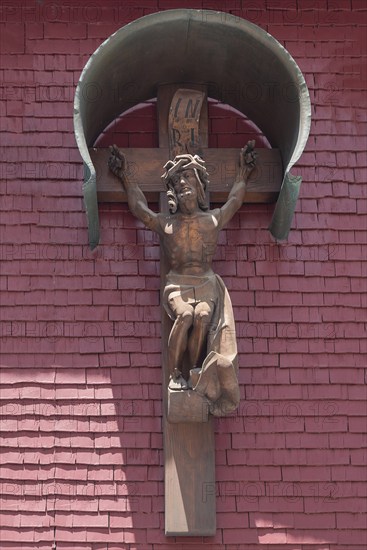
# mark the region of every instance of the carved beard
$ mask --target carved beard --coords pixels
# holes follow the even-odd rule
[[[186,202],[195,198],[195,199],[198,204],[198,200],[197,193],[195,197],[192,189],[187,189],[183,191],[181,191],[177,194],[178,202]]]
[[[176,191],[178,206],[181,212],[187,214],[196,210],[200,209],[199,196],[199,191],[201,186],[196,180],[195,183],[185,186],[178,191]]]

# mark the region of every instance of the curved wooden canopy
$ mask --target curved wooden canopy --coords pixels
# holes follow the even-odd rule
[[[276,239],[287,238],[301,181],[300,177],[292,177],[289,172],[304,150],[310,129],[311,111],[308,90],[302,73],[290,54],[270,35],[254,24],[226,13],[204,10],[176,9],[157,13],[143,17],[121,28],[107,39],[92,55],[84,68],[77,86],[74,104],[74,126],[77,143],[85,165],[84,196],[88,219],[90,244],[92,249],[98,244],[99,238],[96,173],[88,150],[106,126],[122,113],[134,105],[156,96],[158,86],[165,83],[187,82],[207,85],[208,96],[229,104],[248,116],[264,132],[272,147],[280,149],[284,173],[283,181],[270,229]]]

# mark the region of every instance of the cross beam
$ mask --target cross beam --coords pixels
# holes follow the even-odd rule
[[[159,194],[163,189],[160,179],[164,165],[170,157],[169,147],[160,148],[120,148],[127,158],[129,179],[136,181],[144,193],[148,201],[159,202]],[[282,180],[282,165],[279,149],[260,149],[256,168],[248,183],[244,203],[268,203],[275,202],[278,196]],[[202,147],[200,152],[206,163],[210,181],[210,193],[212,202],[224,202],[227,197],[233,183],[237,170],[239,154],[239,148],[224,148],[215,149]],[[109,149],[105,148],[96,149],[92,148],[89,153],[96,169],[97,181],[97,194],[99,202],[127,202],[126,196],[119,181],[108,169],[107,163],[109,155]]]

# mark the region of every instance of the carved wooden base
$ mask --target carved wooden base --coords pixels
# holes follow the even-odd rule
[[[204,423],[208,422],[209,408],[208,400],[192,390],[187,390],[175,391],[168,388],[168,401],[167,420],[171,423],[194,422]]]

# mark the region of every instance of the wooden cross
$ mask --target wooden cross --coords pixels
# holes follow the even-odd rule
[[[216,530],[215,509],[215,453],[213,419],[207,409],[199,410],[199,414],[184,409],[186,396],[196,397],[190,389],[175,393],[172,403],[168,403],[168,383],[167,344],[172,323],[162,307],[162,354],[164,410],[163,418],[165,466],[165,534],[172,536],[213,536]],[[167,199],[160,180],[164,164],[180,153],[200,154],[206,162],[210,180],[210,199],[216,202],[224,202],[234,180],[239,160],[239,149],[208,149],[208,136],[207,95],[203,85],[160,85],[158,92],[159,148],[155,149],[139,149],[122,149],[128,163],[134,163],[138,170],[130,171],[149,201],[160,201],[161,211],[167,210]],[[245,202],[271,202],[277,199],[282,179],[282,166],[278,150],[261,149],[257,167],[248,185]],[[90,155],[96,168],[98,201],[125,201],[126,197],[120,182],[107,168],[109,149],[90,149]],[[168,268],[168,263],[161,246],[161,280],[163,289]]]

